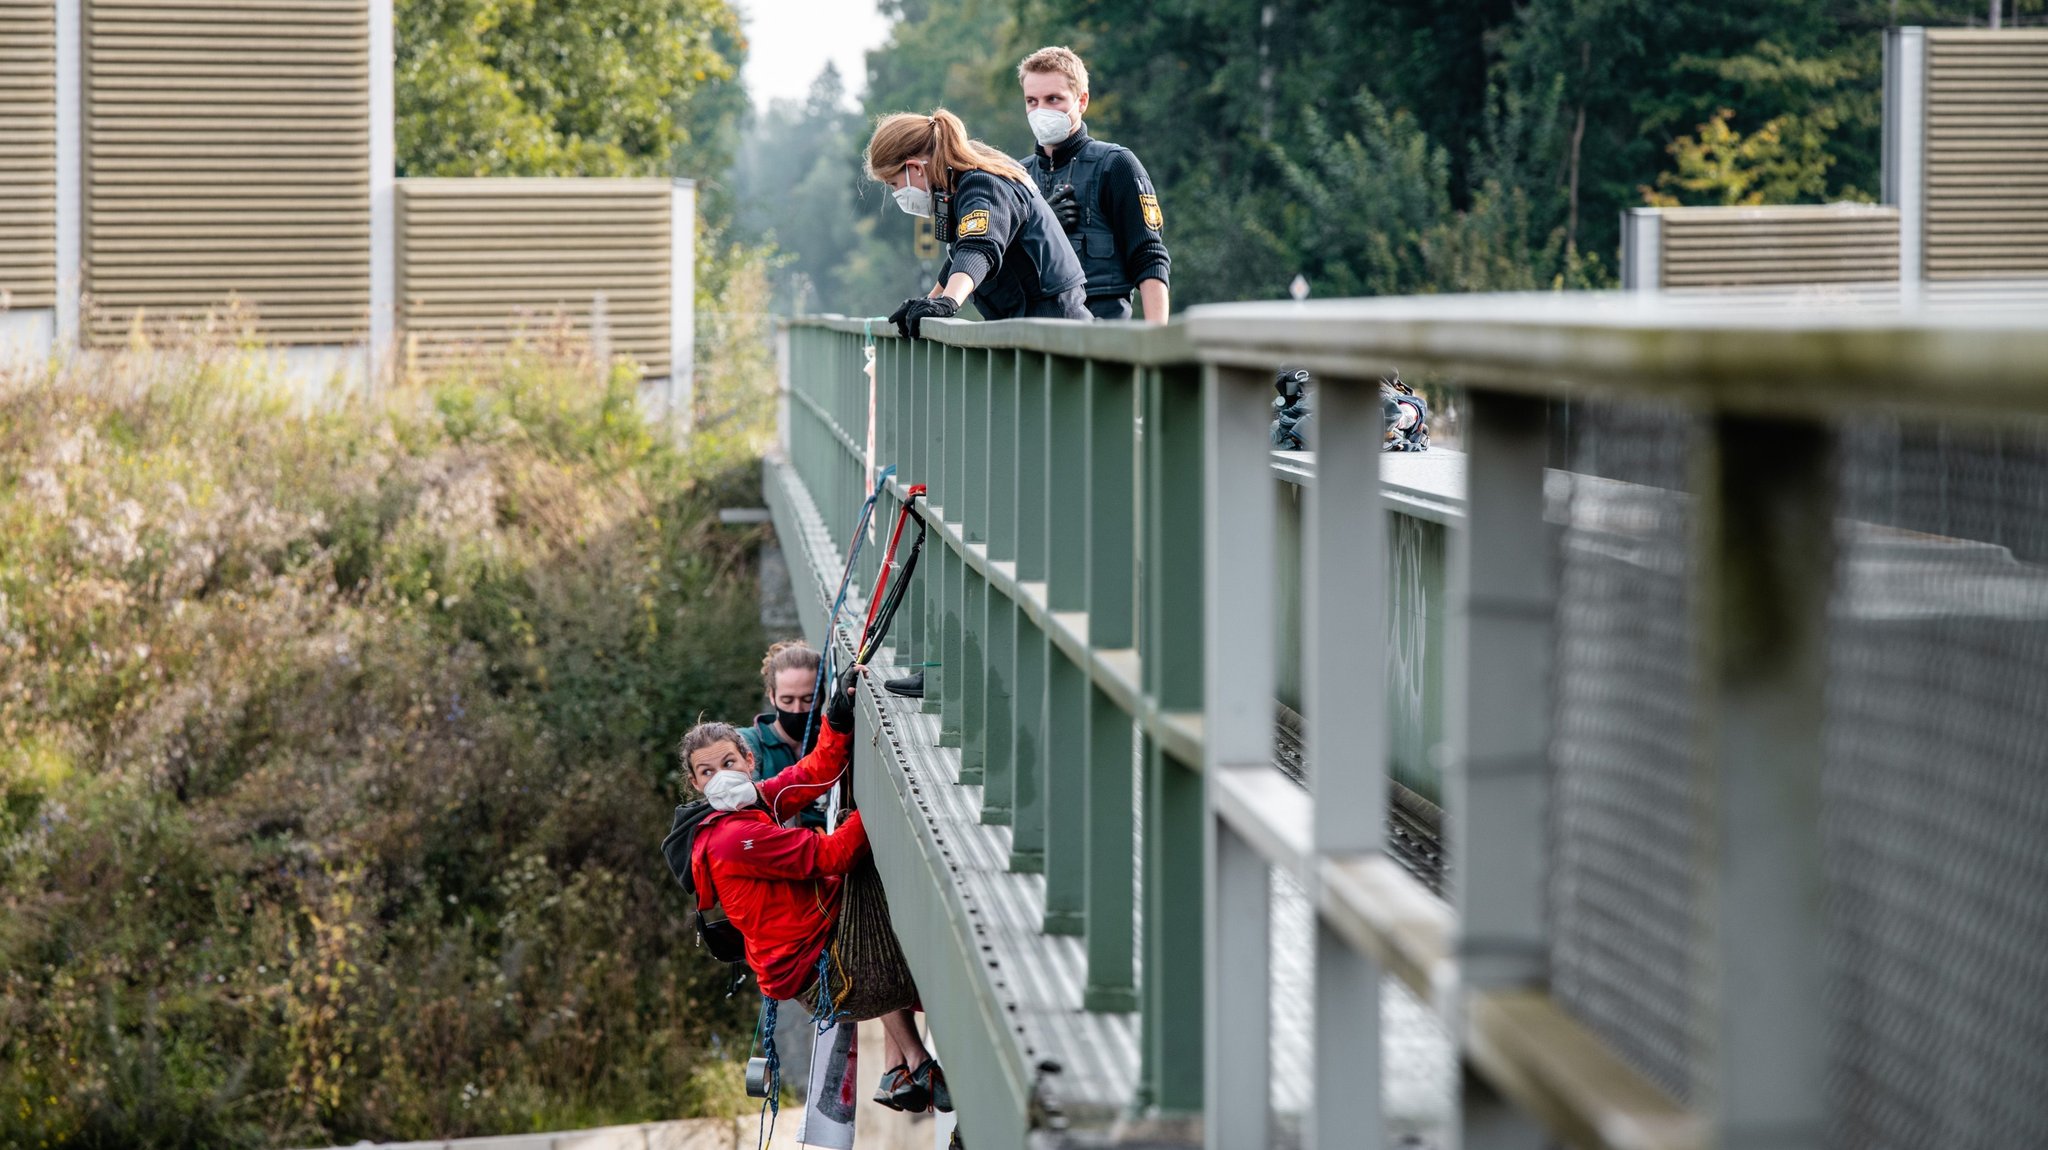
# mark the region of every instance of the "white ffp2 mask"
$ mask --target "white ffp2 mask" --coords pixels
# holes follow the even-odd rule
[[[1027,118],[1034,137],[1040,145],[1049,147],[1059,143],[1072,135],[1074,128],[1067,113],[1040,107],[1029,112]]]
[[[723,770],[716,773],[703,787],[704,796],[714,810],[726,812],[741,810],[755,805],[758,801],[758,794],[751,778],[742,772]]]
[[[928,218],[933,215],[933,206],[931,192],[927,189],[907,185],[893,190],[892,194],[898,207],[904,212],[914,216]]]

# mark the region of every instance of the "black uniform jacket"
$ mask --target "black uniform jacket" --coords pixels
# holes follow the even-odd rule
[[[1085,124],[1070,137],[1049,149],[1040,148],[1029,155],[1026,165],[1041,193],[1049,195],[1060,185],[1073,184],[1083,215],[1070,239],[1083,263],[1091,299],[1110,297],[1126,300],[1136,285],[1149,278],[1170,283],[1170,256],[1163,238],[1163,218],[1155,190],[1140,160],[1127,148],[1090,138]]]
[[[1089,319],[1085,304],[1085,275],[1058,221],[1033,185],[975,169],[958,177],[952,200],[954,240],[939,282],[943,283],[955,272],[964,272],[976,281],[973,302],[986,319],[1034,317]]]

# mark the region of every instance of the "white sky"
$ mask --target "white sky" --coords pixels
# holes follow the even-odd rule
[[[750,49],[742,77],[756,107],[762,107],[775,98],[802,98],[827,61],[837,64],[850,96],[857,97],[865,86],[865,52],[885,41],[890,24],[877,10],[874,0],[739,0]]]

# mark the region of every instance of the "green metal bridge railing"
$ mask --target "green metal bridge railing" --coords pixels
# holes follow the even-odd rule
[[[874,467],[896,466],[876,518],[887,524],[913,482],[929,485],[930,554],[880,672],[929,667],[926,700],[866,699],[856,791],[972,1146],[1024,1146],[1034,1131],[1078,1142],[1272,1144],[1269,878],[1277,867],[1301,882],[1316,910],[1308,1146],[1378,1145],[1381,979],[1401,980],[1445,1019],[1467,1072],[1451,1134],[1467,1147],[1818,1147],[1829,1123],[1819,821],[1826,621],[1835,598],[1832,454],[1844,413],[1889,410],[1954,421],[2048,415],[2048,319],[1977,293],[1963,303],[1795,298],[1663,301],[1601,296],[1475,297],[1202,308],[1168,329],[1038,322],[932,323],[932,339],[908,343],[844,319],[801,320],[787,327],[786,458],[767,465],[769,496],[814,640],[849,643],[822,618]],[[1698,925],[1690,1009],[1697,1048],[1674,1091],[1551,989],[1552,681],[1559,623],[1546,495],[1553,399],[1592,396],[1665,404],[1693,421],[1686,503],[1693,671],[1686,681],[1693,842],[1686,911]],[[1426,635],[1418,682],[1442,688],[1442,793],[1449,823],[1448,903],[1385,853],[1389,767],[1438,735],[1389,706],[1389,629],[1431,596],[1388,577],[1406,518],[1444,528],[1450,623]],[[1377,377],[1429,371],[1462,389],[1466,462],[1461,498],[1403,485],[1380,454]],[[1318,372],[1318,454],[1296,473],[1300,554],[1290,558],[1266,433],[1272,365],[1285,360]],[[1296,657],[1307,766],[1299,783],[1274,766],[1274,706]],[[880,548],[866,549],[858,582],[869,585]]]
[[[1115,330],[1031,323],[953,324],[931,341],[875,337],[874,459],[898,467],[875,517],[890,523],[912,483],[926,483],[931,542],[894,634],[897,665],[929,664],[924,710],[936,716],[936,745],[957,751],[957,782],[979,787],[979,823],[1008,828],[1006,870],[1040,876],[1037,928],[1081,941],[1080,1008],[1142,1019],[1137,1097],[1168,1112],[1198,1112],[1201,1094],[1201,680],[1201,374],[1181,328]],[[806,493],[824,510],[833,560],[846,554],[855,511],[872,486],[867,461],[869,387],[863,373],[866,326],[830,319],[789,328],[788,458]],[[1016,1003],[989,1001],[981,1012],[934,1009],[930,1017],[976,1137],[1008,1145],[1029,1125],[1038,1066],[1013,1050],[980,1066],[991,1026],[1006,1047]],[[1122,1110],[1132,1099],[1086,1088],[1063,1091],[1068,1117]],[[886,878],[923,873],[882,831],[871,831]],[[1083,1035],[1054,1041],[1046,1057],[1071,1065]],[[881,782],[872,771],[856,782],[864,811]],[[880,549],[864,550],[860,586],[871,586]],[[980,978],[979,945],[954,933]],[[947,974],[916,960],[921,987]],[[1143,884],[1144,907],[1134,906],[1139,869],[1160,879]],[[943,920],[970,909],[950,903],[934,914]],[[771,494],[784,525],[788,496]],[[1142,732],[1143,752],[1133,759],[1133,729]]]

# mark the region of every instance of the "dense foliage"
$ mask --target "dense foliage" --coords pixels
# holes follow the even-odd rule
[[[716,1034],[742,1046],[750,1023],[683,929],[682,899],[656,850],[678,787],[670,747],[695,717],[749,712],[761,637],[749,563],[753,534],[717,525],[716,507],[759,500],[744,449],[685,456],[638,416],[631,370],[602,372],[565,345],[305,415],[264,381],[263,360],[225,346],[139,350],[0,387],[0,795],[0,1145],[227,1147],[332,1143],[584,1126],[713,1110],[731,1064],[705,1059]],[[749,414],[727,395],[727,431]]]
[[[1019,153],[1030,145],[1012,71],[1018,58],[1044,43],[1070,44],[1085,56],[1092,74],[1091,130],[1137,150],[1160,188],[1178,303],[1280,296],[1297,272],[1320,294],[1519,289],[1607,282],[1617,264],[1620,211],[1647,203],[1772,203],[1874,198],[1878,191],[1882,30],[1888,25],[1983,22],[1982,0],[1484,0],[1459,5],[1413,0],[1173,0],[1115,5],[1095,0],[884,0],[896,23],[889,43],[870,55],[863,110],[852,111],[823,83],[806,106],[778,108],[759,124],[741,159],[753,227],[792,252],[782,302],[870,314],[929,284],[910,255],[911,225],[861,183],[855,158],[872,115],[947,105],[990,142]],[[807,167],[793,180],[782,157],[793,151],[835,168]],[[2018,0],[2015,20],[2040,23],[2043,0]]]
[[[396,15],[397,161],[400,176],[653,176],[717,174],[728,164],[745,98],[736,81],[744,50],[737,13],[723,0],[397,0]]]

